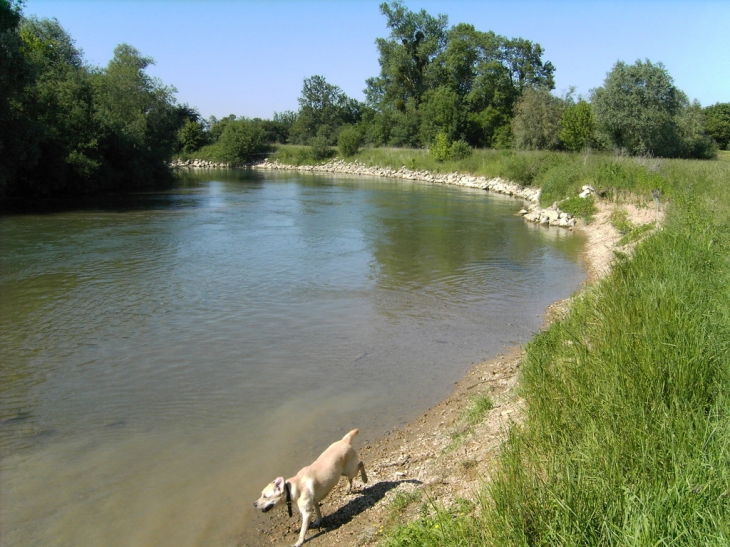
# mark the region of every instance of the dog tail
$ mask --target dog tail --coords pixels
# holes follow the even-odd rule
[[[345,435],[342,440],[348,444],[351,444],[352,439],[359,434],[359,429],[354,429]]]

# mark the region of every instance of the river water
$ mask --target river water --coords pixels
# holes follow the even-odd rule
[[[261,518],[251,507],[265,483],[279,475],[290,476],[354,426],[361,428],[361,443],[410,420],[445,396],[470,365],[526,340],[537,330],[547,305],[572,293],[586,276],[580,257],[583,240],[568,230],[537,228],[514,215],[521,202],[477,190],[392,180],[313,176],[243,170],[182,174],[176,188],[164,192],[104,199],[0,217],[0,543],[4,546],[234,546]]]

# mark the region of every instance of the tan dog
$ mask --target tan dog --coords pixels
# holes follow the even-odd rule
[[[294,547],[300,547],[303,543],[312,513],[316,513],[316,519],[313,524],[315,528],[319,527],[322,517],[318,503],[324,499],[339,481],[341,476],[347,477],[352,491],[352,481],[359,470],[363,483],[369,482],[362,462],[357,452],[351,445],[352,439],[359,433],[359,429],[353,429],[339,441],[332,444],[310,465],[301,469],[296,476],[285,481],[281,476],[265,487],[260,498],[253,505],[264,513],[285,501],[291,517],[291,502],[295,501],[302,516],[302,525],[298,540]]]

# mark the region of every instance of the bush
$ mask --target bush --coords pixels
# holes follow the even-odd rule
[[[269,147],[266,141],[266,134],[261,126],[252,120],[240,119],[227,124],[215,146],[216,149],[214,153],[218,161],[233,164],[250,163],[268,151]]]
[[[462,140],[458,140],[453,142],[451,146],[449,151],[449,155],[450,159],[455,160],[462,160],[470,157],[472,153],[472,149],[466,141]]]
[[[310,144],[310,151],[313,158],[318,161],[326,159],[332,156],[333,152],[328,143],[328,140],[325,136],[321,135],[311,139]]]
[[[360,132],[355,126],[346,126],[340,133],[338,139],[338,149],[341,156],[346,157],[350,157],[354,155],[358,152],[362,142],[362,137]]]
[[[590,219],[598,210],[595,204],[595,198],[591,195],[584,198],[578,196],[574,196],[559,203],[560,210],[565,212],[575,217],[586,219]]]
[[[437,161],[441,162],[449,159],[450,155],[451,144],[446,133],[441,132],[436,135],[429,152],[431,156]]]

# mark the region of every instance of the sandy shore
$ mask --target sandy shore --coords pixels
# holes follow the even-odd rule
[[[347,481],[342,481],[322,504],[323,524],[321,529],[308,532],[306,544],[321,547],[376,544],[384,528],[396,522],[404,522],[417,517],[423,501],[429,500],[446,505],[455,498],[474,498],[490,471],[510,425],[521,420],[523,405],[515,390],[523,352],[519,346],[473,367],[457,385],[450,397],[433,407],[413,422],[380,438],[369,439],[366,431],[362,431],[356,445],[367,468],[370,482],[365,486],[355,480],[357,492],[347,494]],[[620,236],[609,221],[611,211],[618,206],[625,210],[633,224],[640,225],[655,221],[661,225],[661,214],[649,208],[598,202],[599,212],[591,223],[578,222],[575,228],[585,233],[587,240],[584,256],[589,272],[588,283],[595,282],[609,271]],[[236,538],[238,546],[275,545],[290,545],[295,541],[301,522],[296,510],[293,518],[288,518],[284,510],[276,510],[258,517],[256,533]],[[470,427],[462,417],[471,400],[481,394],[488,394],[494,405],[483,422]],[[545,313],[545,325],[565,312],[570,304],[570,299],[552,304]],[[392,501],[400,494],[400,500],[414,500],[399,511],[393,509]],[[631,252],[623,246],[621,252]]]

